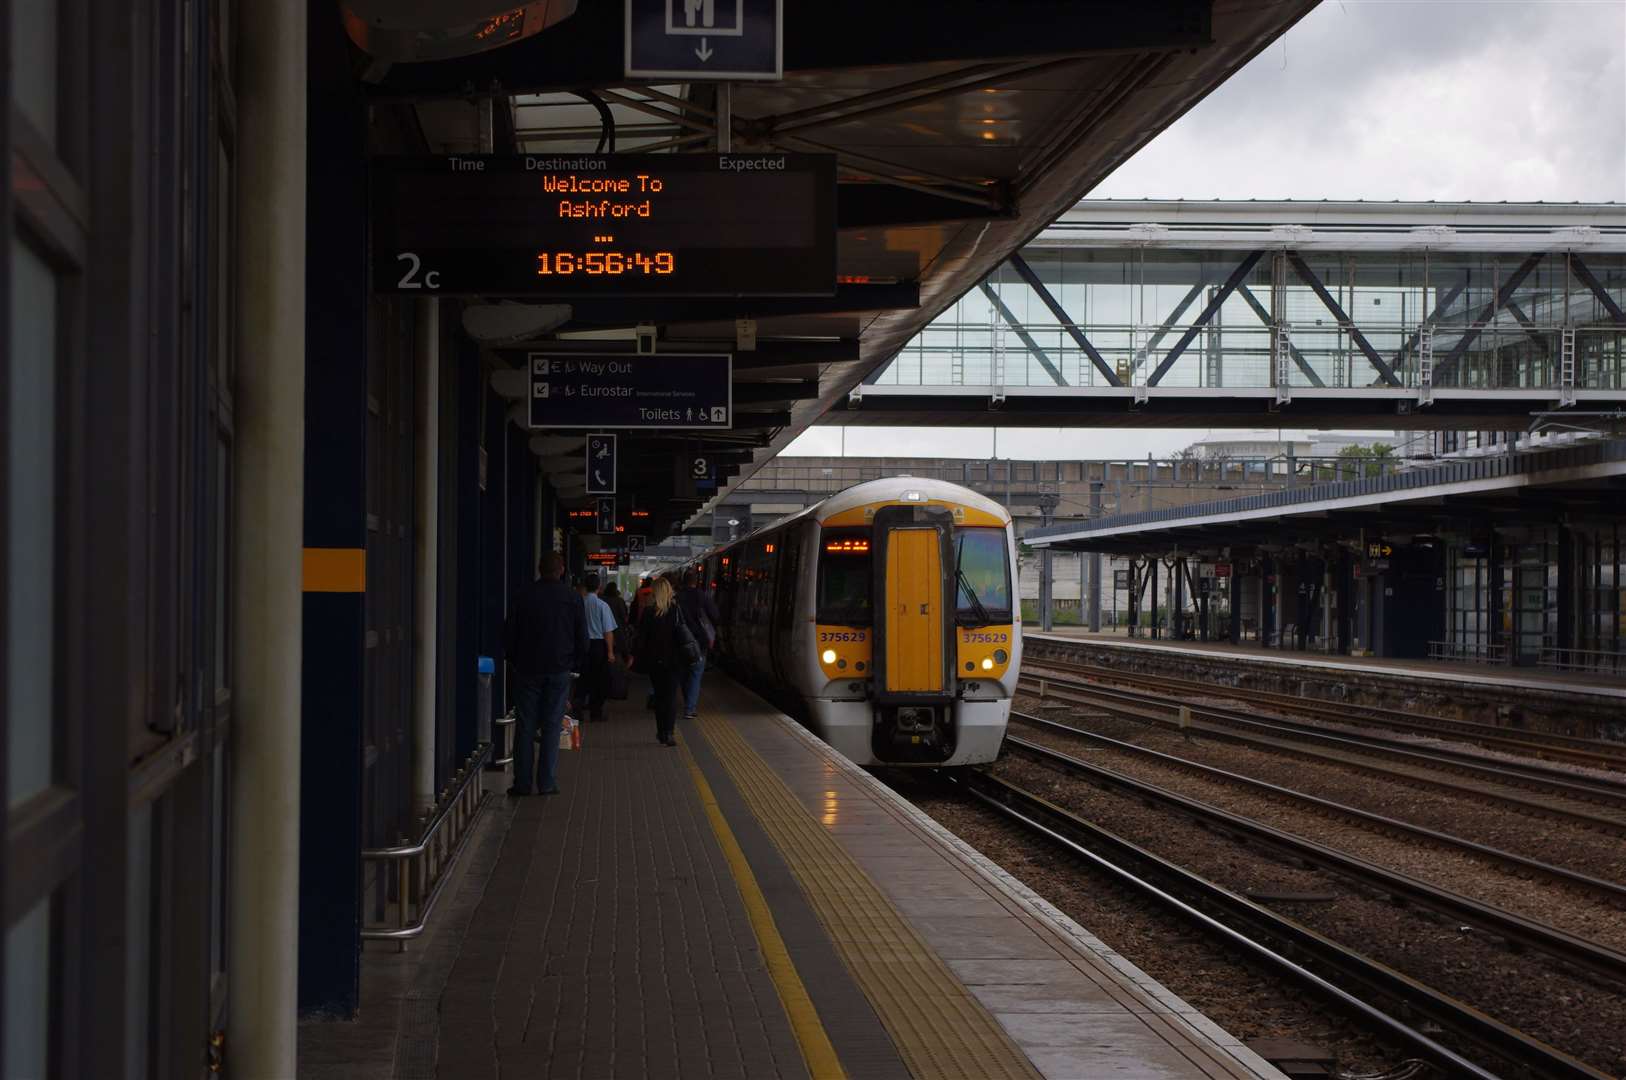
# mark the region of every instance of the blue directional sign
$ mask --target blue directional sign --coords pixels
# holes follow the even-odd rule
[[[610,434],[593,434],[588,437],[586,449],[585,474],[585,493],[592,495],[612,495],[616,493],[617,471],[617,436]]]
[[[617,429],[682,429],[727,430],[733,426],[731,359],[729,354],[662,354],[539,352],[524,353],[530,376],[529,424],[534,428]]]
[[[782,0],[625,0],[625,74],[629,79],[674,78],[713,80],[779,80],[782,76]]]

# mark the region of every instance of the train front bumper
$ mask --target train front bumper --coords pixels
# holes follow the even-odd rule
[[[811,728],[817,735],[846,757],[860,765],[918,765],[924,763],[891,761],[876,757],[872,744],[876,708],[870,701],[812,698],[808,700]],[[952,704],[955,739],[954,751],[947,760],[928,763],[940,768],[990,762],[996,759],[1005,733],[1010,707],[1009,698],[975,700],[956,700]]]

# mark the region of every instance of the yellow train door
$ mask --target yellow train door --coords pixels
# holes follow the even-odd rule
[[[943,691],[943,586],[940,531],[933,528],[899,528],[892,531],[886,548],[885,583],[888,609],[885,676],[886,690],[895,693],[930,693]]]

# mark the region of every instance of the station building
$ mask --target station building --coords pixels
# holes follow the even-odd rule
[[[584,438],[529,426],[524,346],[543,340],[582,353],[732,353],[730,422],[713,433],[626,432],[619,520],[659,540],[780,450],[1047,223],[1306,13],[1310,0],[1093,6],[1012,0],[990,21],[986,4],[784,3],[782,78],[750,83],[627,77],[623,4],[399,5],[325,0],[10,0],[0,21],[9,95],[0,130],[12,167],[0,210],[9,254],[0,275],[4,576],[5,933],[0,1050],[9,1077],[316,1076],[299,1052],[299,1028],[358,1016],[364,958],[438,896],[428,878],[401,889],[402,849],[443,860],[490,749],[480,722],[484,656],[502,671],[500,630],[510,596],[550,548],[586,555]],[[455,199],[391,217],[373,184],[390,158],[428,158],[468,176],[467,158],[593,153],[814,156],[837,171],[827,235],[835,277],[814,296],[515,296],[503,287],[430,297],[449,270],[371,248],[380,227],[433,224]],[[509,704],[497,677],[492,712]]]

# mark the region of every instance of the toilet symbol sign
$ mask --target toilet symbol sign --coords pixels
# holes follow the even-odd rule
[[[779,80],[782,76],[782,0],[625,0],[624,40],[626,77],[634,79],[680,77],[713,80]]]
[[[610,434],[592,434],[587,437],[585,469],[586,493],[593,495],[612,495],[616,493],[617,470],[617,436]]]

